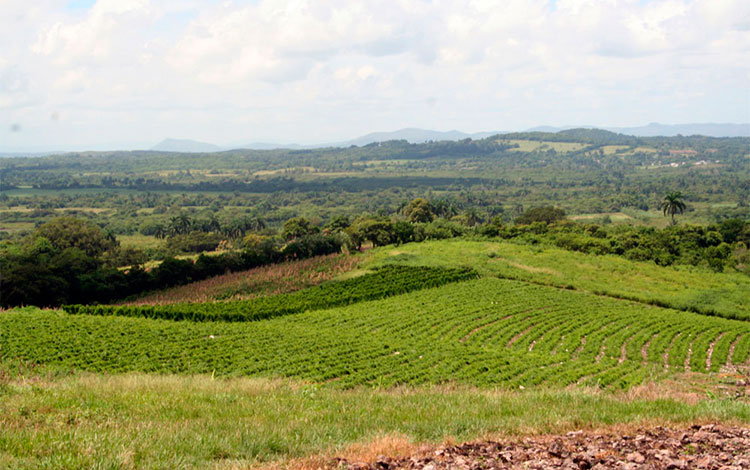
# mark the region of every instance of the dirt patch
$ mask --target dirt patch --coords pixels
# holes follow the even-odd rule
[[[480,331],[497,323],[497,321],[493,321],[479,326],[473,329],[467,334],[463,337],[459,339],[459,342],[462,343],[466,342],[471,336]],[[507,320],[511,316],[507,316],[500,320],[501,321]]]
[[[667,428],[659,426],[650,428],[639,428],[624,432],[613,431],[601,433],[577,431],[562,435],[544,436],[496,442],[490,441],[462,444],[417,452],[408,457],[390,457],[384,454],[368,461],[353,462],[345,457],[336,458],[328,467],[351,470],[394,470],[403,469],[420,470],[519,469],[526,468],[543,469],[552,468],[575,469],[717,469],[721,468],[750,469],[750,429],[716,424],[692,426],[688,428]]]

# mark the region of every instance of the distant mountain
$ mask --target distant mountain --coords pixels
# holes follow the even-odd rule
[[[671,125],[656,123],[651,123],[645,126],[617,128],[605,128],[608,130],[618,133],[642,137],[663,136],[675,136],[679,134],[685,136],[696,135],[700,135],[712,137],[750,137],[750,123],[737,124],[729,123],[695,123]]]
[[[378,132],[372,133],[344,142],[333,144],[330,146],[349,146],[354,145],[361,146],[376,142],[383,142],[393,140],[405,140],[411,143],[421,143],[429,141],[454,141],[468,138],[475,139],[479,139],[502,133],[500,132],[489,132],[467,133],[455,130],[447,131],[439,131],[415,128],[405,128],[396,131],[388,132]]]
[[[227,148],[241,148],[261,150],[278,149],[310,149],[332,147],[337,147],[362,146],[377,142],[384,142],[394,140],[405,140],[411,143],[423,143],[429,141],[455,141],[468,138],[475,139],[480,139],[501,133],[502,132],[489,132],[467,133],[455,130],[447,131],[439,131],[415,128],[406,128],[390,132],[376,132],[345,141],[311,145],[287,144],[277,144],[258,142]]]
[[[559,127],[549,126],[539,126],[527,129],[523,132],[539,132],[556,133],[562,131],[573,129],[592,129],[596,126],[588,126],[582,125],[580,126],[563,126]]]
[[[22,151],[18,152],[0,152],[0,158],[25,157],[42,157],[64,153],[64,152],[59,151],[39,152],[35,152]]]
[[[186,139],[174,139],[166,138],[158,144],[151,148],[151,150],[158,151],[193,153],[210,152],[214,152],[222,150],[222,148],[213,144]]]
[[[257,142],[240,145],[222,146],[186,139],[165,139],[150,150],[177,152],[214,152],[240,148],[257,150],[288,149],[294,150],[333,147],[363,146],[373,143],[394,140],[405,140],[411,143],[422,143],[430,141],[455,141],[468,138],[480,139],[499,134],[508,134],[508,132],[499,131],[468,133],[456,130],[443,131],[415,128],[406,128],[395,131],[370,133],[347,141],[313,145],[284,144]],[[523,132],[542,132],[555,133],[575,130],[579,133],[581,129],[608,131],[629,136],[642,137],[688,135],[701,135],[713,137],[750,137],[750,124],[712,123],[700,123],[671,125],[655,123],[651,123],[645,126],[630,127],[566,126],[537,126]]]
[[[552,127],[554,126],[540,126],[532,128],[526,130],[526,132],[548,132],[555,133],[572,129],[602,129],[621,134],[640,137],[668,136],[666,137],[681,135],[685,136],[696,135],[701,135],[711,137],[750,137],[750,124],[746,123],[742,124],[724,123],[699,123],[677,124],[673,125],[656,123],[651,123],[645,126],[627,127],[605,127],[585,125]]]
[[[307,146],[296,144],[282,144],[262,142],[252,142],[252,143],[235,146],[230,146],[226,149],[238,149],[236,148],[259,150],[288,149],[292,149],[292,150],[312,148],[319,147],[317,146]]]
[[[558,127],[548,126],[540,126],[527,129],[526,132],[555,132],[566,131],[572,129],[602,129],[620,134],[631,135],[638,137],[654,137],[658,136],[669,137],[673,137],[677,135],[704,135],[708,137],[750,137],[750,124],[719,124],[711,122],[687,124],[661,124],[656,121],[644,126],[628,127],[571,126],[562,126]]]

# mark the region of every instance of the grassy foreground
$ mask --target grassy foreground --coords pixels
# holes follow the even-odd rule
[[[104,468],[133,469],[254,468],[265,462],[276,462],[273,466],[299,468],[301,463],[291,460],[319,455],[319,462],[345,451],[354,443],[366,445],[385,436],[401,436],[410,442],[441,442],[447,439],[466,440],[487,436],[556,432],[585,428],[590,429],[619,423],[720,421],[750,423],[750,404],[729,400],[710,400],[691,405],[678,399],[626,399],[582,390],[533,390],[515,392],[438,387],[340,390],[290,381],[240,378],[214,381],[210,376],[106,375],[39,376],[25,379],[6,373],[0,377],[0,469],[55,469]]]

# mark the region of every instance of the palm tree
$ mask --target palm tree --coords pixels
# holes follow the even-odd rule
[[[675,214],[678,213],[682,214],[686,208],[683,198],[684,197],[680,191],[672,191],[667,194],[660,205],[660,209],[662,209],[665,217],[669,213],[671,216],[671,224],[676,225]]]
[[[159,239],[163,239],[166,238],[169,232],[168,231],[163,225],[159,224],[156,229],[154,233],[154,236]]]
[[[175,235],[186,234],[190,233],[192,226],[192,220],[185,214],[181,213],[177,215],[172,217],[169,224],[168,230],[171,235]]]

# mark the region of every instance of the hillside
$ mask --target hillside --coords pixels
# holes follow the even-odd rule
[[[481,275],[520,280],[567,289],[573,289],[682,310],[735,319],[750,320],[750,277],[739,273],[716,273],[708,269],[687,266],[661,267],[649,262],[632,261],[619,256],[586,254],[553,247],[493,241],[459,240],[445,240],[403,245],[397,248],[382,248],[369,254],[369,262],[364,266],[372,266],[392,262],[415,265],[449,266],[458,264],[476,269]]]
[[[126,462],[131,468],[338,468],[339,462],[374,462],[380,454],[405,457],[422,448],[459,440],[597,429],[614,424],[618,433],[632,425],[653,427],[722,421],[749,424],[750,323],[686,311],[694,307],[713,306],[726,316],[744,317],[747,307],[744,282],[730,274],[698,269],[683,271],[606,256],[591,256],[550,247],[486,241],[446,240],[383,247],[349,258],[330,257],[281,265],[279,272],[299,269],[302,284],[316,265],[340,276],[294,292],[271,295],[263,284],[277,273],[259,269],[186,286],[164,298],[184,298],[192,290],[206,296],[257,285],[265,296],[239,301],[157,305],[65,307],[76,314],[29,308],[0,312],[0,425],[4,426],[0,463],[11,468],[61,468],[40,453],[66,460],[65,469]],[[683,310],[653,305],[671,303]]]
[[[501,243],[458,241],[418,243],[376,250],[367,257],[364,268],[405,262],[417,271],[386,271],[345,281],[330,281],[303,291],[241,302],[176,305],[172,306],[71,309],[79,315],[59,313],[10,312],[0,317],[0,341],[5,356],[96,372],[142,372],[199,373],[269,377],[284,376],[343,386],[416,384],[455,382],[485,387],[593,385],[605,388],[629,388],[647,381],[661,380],[679,371],[745,370],[750,352],[750,323],[648,305],[675,303],[675,307],[700,311],[709,301],[720,315],[747,319],[746,279],[708,272],[684,273],[681,282],[694,299],[674,287],[675,270],[625,260]],[[440,271],[424,271],[421,265],[470,266],[485,277],[475,281],[445,272],[435,284],[430,281]],[[404,293],[419,287],[445,284],[441,287]],[[201,322],[160,320],[151,318],[195,319]],[[603,272],[610,272],[609,279],[601,285]],[[611,286],[608,292],[598,291],[603,284]],[[642,301],[636,302],[620,299],[629,296]],[[405,287],[409,277],[415,288]],[[724,303],[709,300],[727,297]],[[124,318],[118,315],[149,317]]]

